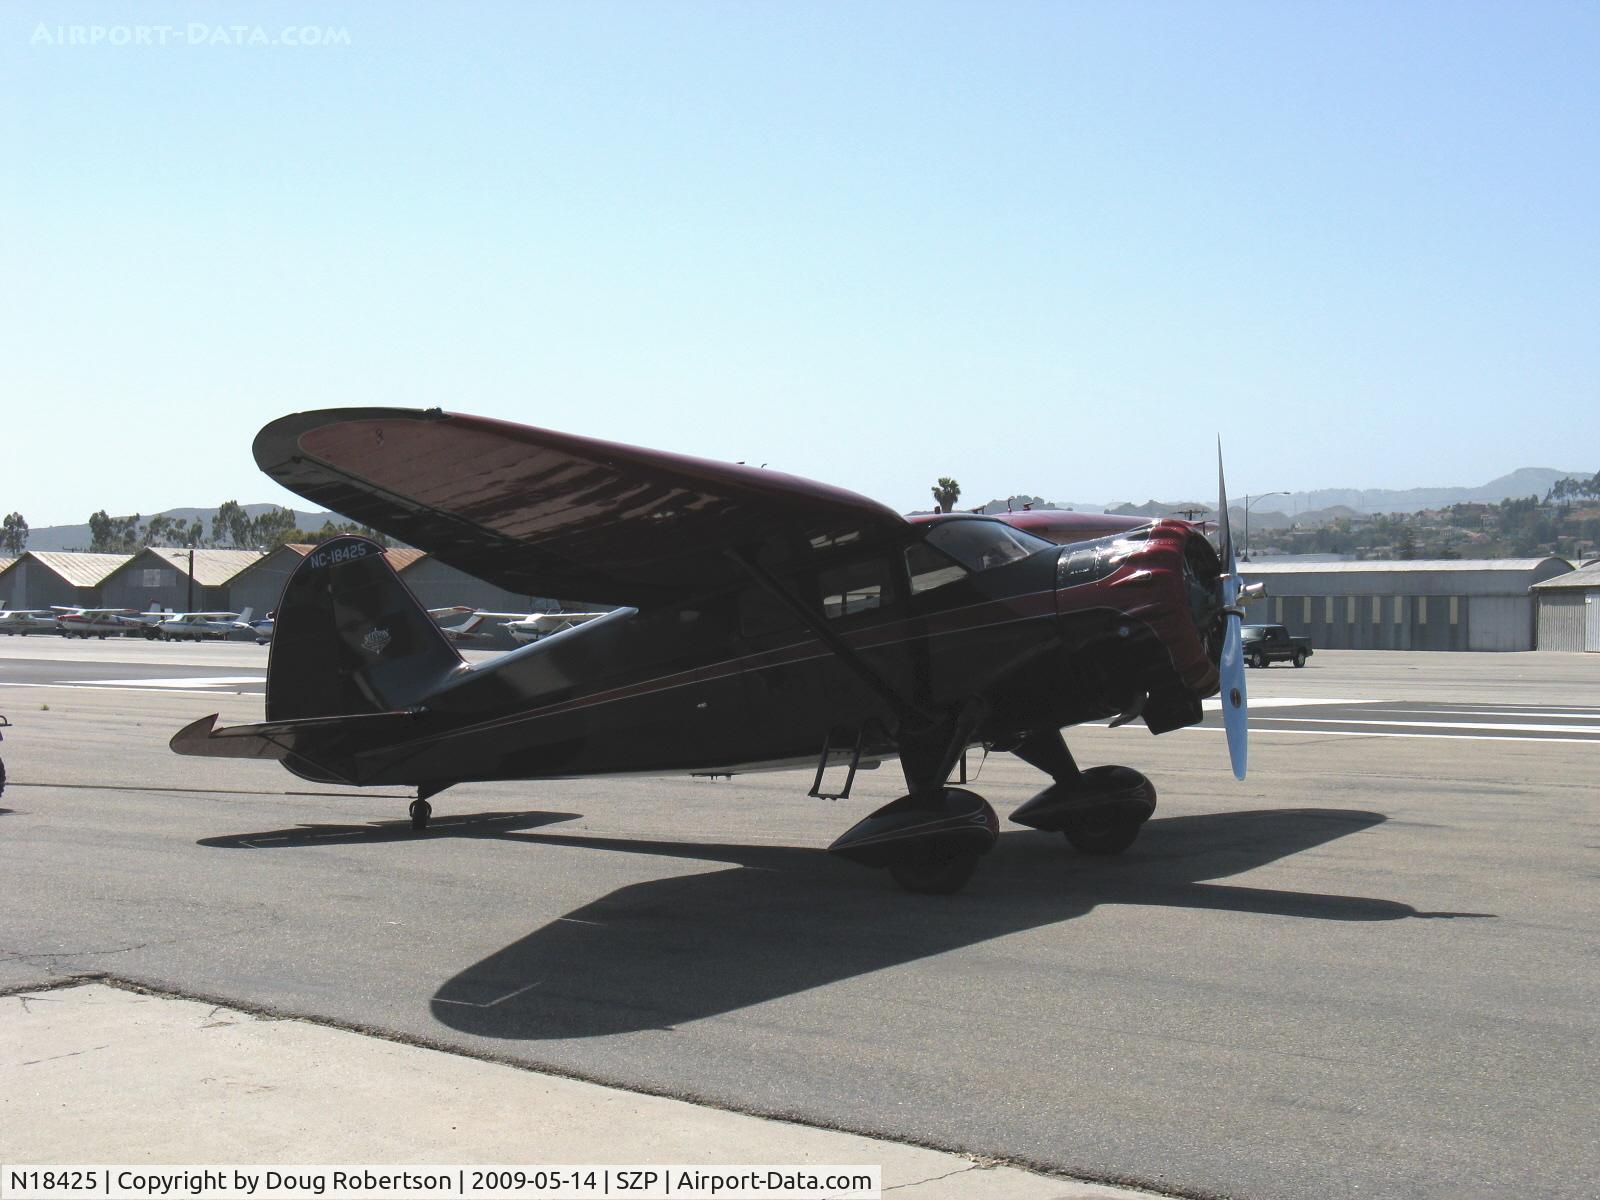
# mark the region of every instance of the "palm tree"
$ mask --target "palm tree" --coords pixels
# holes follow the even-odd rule
[[[958,481],[950,477],[940,477],[932,490],[932,495],[936,502],[939,512],[946,513],[952,512],[961,490]]]

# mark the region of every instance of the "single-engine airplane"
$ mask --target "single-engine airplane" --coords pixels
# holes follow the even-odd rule
[[[86,639],[93,637],[147,635],[148,624],[140,618],[151,616],[130,608],[90,608],[53,605],[55,623],[64,637]],[[159,617],[165,614],[153,614]]]
[[[162,618],[155,627],[154,635],[168,641],[182,641],[223,640],[231,638],[255,638],[259,634],[251,622],[252,610],[248,607],[241,613],[217,611],[161,614]]]
[[[28,609],[0,610],[0,632],[8,636],[15,635],[27,636],[31,634],[44,633],[59,634],[61,630],[52,610]]]
[[[1245,773],[1245,692],[1236,573],[1222,495],[1221,556],[1190,522],[1064,513],[1011,515],[1049,524],[1063,546],[998,517],[947,515],[910,520],[859,494],[763,469],[703,460],[439,410],[365,408],[296,413],[266,425],[253,445],[261,469],[294,492],[515,593],[573,596],[623,606],[560,634],[469,666],[386,562],[380,545],[357,536],[338,537],[305,556],[278,603],[262,723],[222,728],[208,715],[173,736],[177,753],[277,760],[299,777],[328,784],[413,786],[412,827],[426,828],[432,796],[459,782],[678,772],[713,775],[814,764],[813,795],[847,796],[858,769],[898,756],[908,793],[849,828],[829,849],[921,892],[956,892],[998,837],[998,815],[982,797],[949,781],[969,746],[1013,752],[1053,781],[1011,816],[1095,855],[1125,851],[1155,807],[1155,789],[1141,773],[1120,765],[1079,769],[1060,730],[1107,717],[1162,733],[1201,721],[1202,699],[1221,690],[1234,773]],[[844,769],[842,787],[823,789],[828,768]]]
[[[527,614],[517,614],[503,624],[505,628],[519,645],[525,645],[581,625],[605,615],[601,612],[552,611]]]

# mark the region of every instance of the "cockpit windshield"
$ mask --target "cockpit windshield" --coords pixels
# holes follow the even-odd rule
[[[1000,522],[988,520],[956,520],[936,523],[926,537],[926,543],[938,549],[971,571],[980,571],[1024,558],[1045,549],[1054,548],[1053,543]]]

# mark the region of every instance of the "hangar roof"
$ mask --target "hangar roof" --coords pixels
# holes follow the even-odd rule
[[[1531,585],[1533,589],[1545,590],[1566,589],[1600,589],[1600,560],[1563,575]]]
[[[2,573],[18,560],[14,557],[0,556],[0,573]]]
[[[193,553],[194,581],[202,586],[211,587],[224,585],[240,572],[263,557],[261,552],[253,550],[195,549]],[[191,551],[186,548],[150,547],[147,552],[162,558],[183,573],[188,575]]]
[[[122,565],[131,560],[131,554],[117,554],[35,551],[29,551],[22,556],[25,560],[31,558],[75,587],[95,587]]]

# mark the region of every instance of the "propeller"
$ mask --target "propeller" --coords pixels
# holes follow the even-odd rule
[[[1219,495],[1218,513],[1219,549],[1224,572],[1220,580],[1225,626],[1224,639],[1219,662],[1222,709],[1232,769],[1236,779],[1244,780],[1247,767],[1247,698],[1242,646],[1243,611],[1239,603],[1240,577],[1237,570],[1229,523],[1228,506],[1219,435],[1218,442]]]

